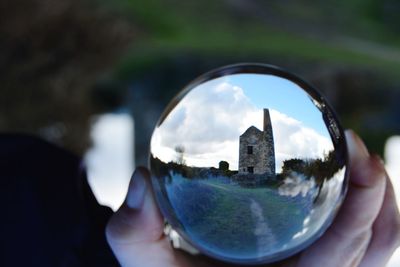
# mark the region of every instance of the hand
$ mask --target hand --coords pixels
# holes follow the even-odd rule
[[[384,266],[390,258],[395,249],[400,245],[400,218],[392,185],[387,175],[382,162],[377,156],[370,156],[362,141],[352,131],[346,131],[350,161],[350,181],[348,193],[341,209],[333,224],[319,240],[302,252],[284,261],[266,266],[309,267],[319,266],[330,267],[345,267],[349,266],[376,267]],[[188,267],[211,266],[230,266],[227,264],[211,262],[205,257],[195,257],[171,248],[169,241],[163,234],[163,221],[156,204],[151,188],[149,171],[144,168],[138,168],[133,175],[125,202],[109,221],[106,231],[107,240],[121,265],[125,267]]]

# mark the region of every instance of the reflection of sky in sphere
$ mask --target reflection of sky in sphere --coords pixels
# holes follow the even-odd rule
[[[252,74],[236,74],[228,77],[227,81],[232,84],[243,89],[245,94],[257,108],[261,109],[267,107],[274,110],[278,110],[288,116],[297,120],[301,121],[304,126],[313,129],[323,136],[329,136],[325,126],[321,120],[321,114],[310,100],[306,92],[298,87],[299,86],[290,81],[272,75]]]
[[[307,94],[295,84],[281,78],[268,75],[250,74],[237,74],[211,80],[200,85],[186,95],[169,114],[161,126],[157,128],[153,135],[152,142],[152,153],[157,157],[166,162],[172,161],[176,159],[175,147],[180,146],[184,147],[185,162],[190,166],[218,166],[219,161],[224,160],[230,163],[230,169],[237,169],[238,163],[239,137],[247,128],[253,125],[262,130],[263,116],[262,108],[268,108],[270,112],[275,143],[276,165],[276,170],[279,171],[284,160],[292,158],[321,158],[333,148],[329,135],[320,112],[310,100]]]

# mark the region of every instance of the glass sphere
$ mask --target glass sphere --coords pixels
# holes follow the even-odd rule
[[[259,64],[239,64],[221,68],[208,73],[191,82],[167,107],[152,135],[150,153],[150,165],[153,185],[159,206],[168,224],[192,247],[201,253],[218,260],[240,264],[260,264],[279,260],[290,256],[305,248],[321,236],[330,224],[343,200],[347,186],[347,153],[343,130],[326,100],[312,87],[296,76],[274,66]]]

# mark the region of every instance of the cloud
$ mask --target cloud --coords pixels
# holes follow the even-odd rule
[[[309,193],[316,193],[316,184],[313,176],[312,178],[308,179],[303,174],[295,172],[291,172],[288,176],[284,178],[283,184],[278,188],[278,191],[279,195],[286,196],[295,197],[301,194],[302,197],[306,197]]]
[[[287,159],[296,158],[323,158],[323,156],[333,149],[333,144],[329,137],[320,134],[313,129],[304,126],[303,123],[275,110],[270,111],[274,135],[276,160],[277,162],[276,169],[280,170],[282,166],[282,162]],[[323,123],[322,117],[320,122]]]
[[[233,85],[221,79],[215,79],[199,86],[187,94],[175,107],[153,134],[151,148],[153,155],[167,162],[176,159],[177,155],[174,149],[179,145],[185,148],[184,157],[188,165],[197,166],[218,166],[219,161],[224,160],[230,162],[230,169],[237,169],[238,164],[239,136],[249,127],[253,125],[262,130],[263,116],[262,108],[257,108],[245,94],[242,88]],[[334,147],[329,138],[318,133],[313,129],[305,127],[301,122],[278,111],[270,109],[270,114],[274,133],[277,172],[279,171],[284,160],[295,157],[307,157],[312,158],[321,157]]]

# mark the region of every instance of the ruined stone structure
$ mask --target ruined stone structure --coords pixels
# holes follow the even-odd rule
[[[269,109],[264,109],[264,116],[263,131],[260,130],[253,126],[249,127],[239,138],[239,166],[238,170],[239,174],[265,174],[268,176],[275,175],[275,162],[274,141]]]

